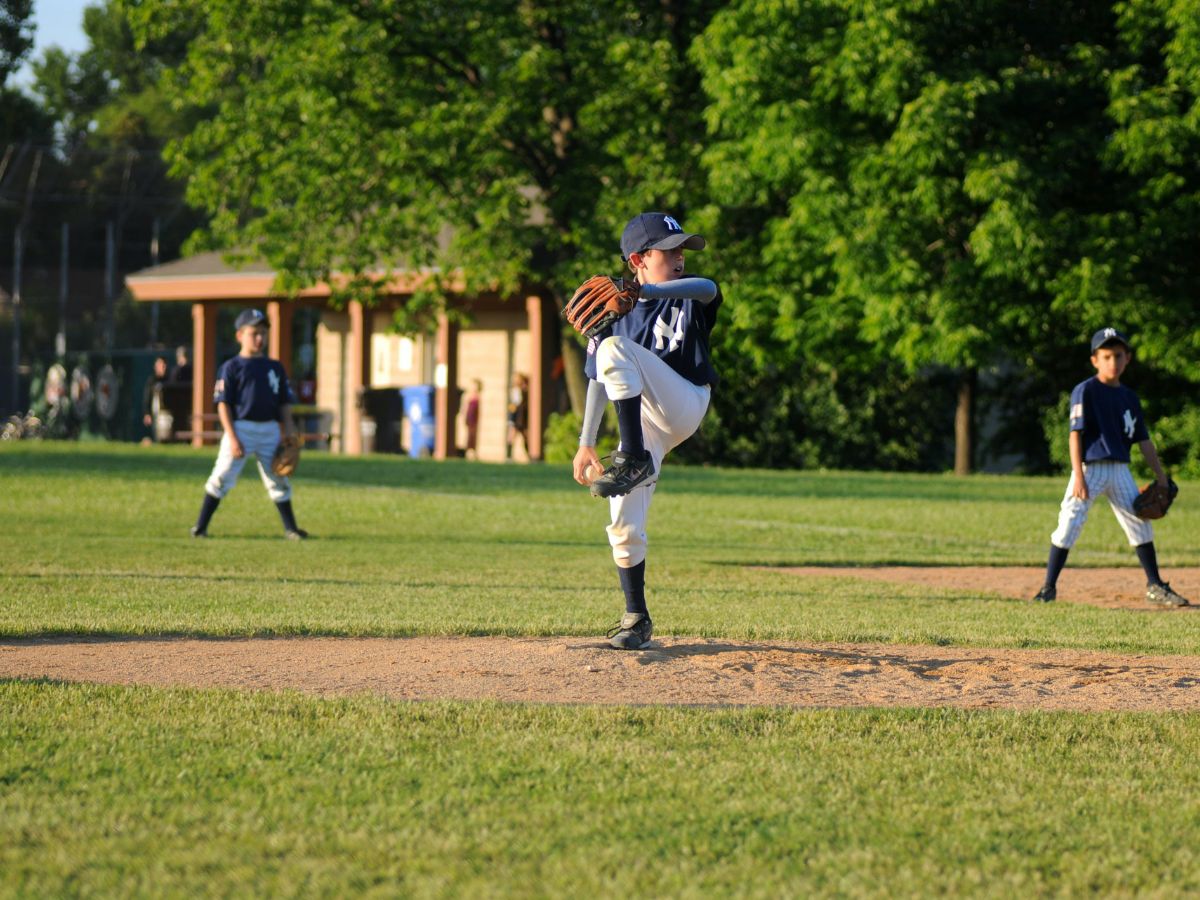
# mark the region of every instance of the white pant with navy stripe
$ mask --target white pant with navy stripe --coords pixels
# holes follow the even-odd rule
[[[281,437],[279,422],[274,421],[260,422],[245,420],[234,420],[234,430],[243,448],[243,456],[234,458],[228,434],[223,435],[215,465],[205,487],[208,494],[218,499],[222,498],[234,488],[244,465],[251,456],[256,457],[261,478],[272,501],[276,503],[291,499],[291,485],[287,477],[276,475],[271,469],[272,459]]]
[[[695,385],[677,373],[657,356],[633,340],[614,336],[603,340],[596,350],[597,380],[604,385],[609,399],[620,400],[642,395],[641,413],[644,445],[654,461],[655,476],[624,496],[609,498],[611,522],[607,529],[615,563],[622,568],[634,567],[646,559],[647,543],[646,523],[653,494],[665,456],[698,430],[709,404],[711,387]]]
[[[1058,526],[1051,536],[1051,542],[1059,548],[1070,549],[1076,542],[1088,517],[1092,503],[1101,495],[1107,496],[1113,511],[1131,546],[1136,546],[1153,541],[1153,528],[1149,522],[1139,518],[1133,511],[1133,503],[1139,492],[1127,463],[1112,461],[1100,461],[1084,464],[1084,476],[1089,496],[1088,500],[1081,500],[1073,495],[1075,480],[1073,473],[1068,483],[1060,511]]]

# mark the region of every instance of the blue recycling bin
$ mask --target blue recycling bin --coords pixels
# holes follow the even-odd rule
[[[435,440],[434,415],[434,385],[416,385],[401,389],[404,414],[409,420],[410,426],[409,454],[412,459],[433,454]]]

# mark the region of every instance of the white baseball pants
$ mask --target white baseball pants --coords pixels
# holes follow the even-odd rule
[[[1127,463],[1112,461],[1100,461],[1084,464],[1084,477],[1088,488],[1089,500],[1081,500],[1072,495],[1075,482],[1074,474],[1070,477],[1061,506],[1058,525],[1051,537],[1051,543],[1063,549],[1070,549],[1076,542],[1088,517],[1093,502],[1101,495],[1107,496],[1113,511],[1131,546],[1136,546],[1153,541],[1153,529],[1151,523],[1136,516],[1133,510],[1133,503],[1139,493]]]
[[[281,437],[279,422],[257,422],[246,420],[235,420],[234,430],[245,452],[239,459],[233,456],[228,433],[222,436],[217,460],[205,486],[206,492],[213,497],[222,498],[234,488],[244,465],[251,456],[256,457],[261,478],[271,500],[276,503],[291,499],[292,492],[289,479],[275,474],[271,469],[271,462]]]
[[[656,476],[624,496],[609,498],[611,524],[606,528],[614,559],[619,568],[635,567],[646,558],[647,542],[646,524],[655,486],[659,477],[663,460],[670,451],[696,432],[707,410],[711,394],[711,387],[695,385],[678,374],[657,356],[633,340],[613,336],[602,341],[596,350],[597,380],[603,384],[610,400],[623,400],[642,394],[641,410],[644,446],[652,455]]]

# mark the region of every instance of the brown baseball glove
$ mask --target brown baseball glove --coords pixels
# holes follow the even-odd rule
[[[277,475],[285,477],[292,475],[297,467],[300,458],[301,444],[300,438],[295,435],[288,435],[281,439],[273,456],[271,467],[273,472]]]
[[[1140,518],[1148,520],[1158,519],[1165,516],[1178,493],[1178,487],[1172,479],[1168,479],[1168,483],[1165,487],[1155,482],[1151,482],[1144,487],[1133,503],[1134,512]]]
[[[590,278],[579,287],[566,305],[563,313],[572,327],[589,340],[632,310],[640,294],[640,284],[636,281],[598,275]]]

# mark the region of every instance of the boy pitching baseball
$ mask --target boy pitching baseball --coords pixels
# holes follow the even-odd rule
[[[645,213],[631,219],[621,237],[621,255],[637,278],[639,296],[631,311],[588,341],[585,369],[589,382],[579,448],[573,460],[573,476],[578,483],[590,486],[592,495],[609,499],[611,524],[606,529],[625,599],[626,611],[619,624],[609,632],[610,646],[619,649],[641,649],[650,643],[653,628],[645,597],[646,526],[657,474],[667,453],[696,432],[708,408],[711,388],[718,380],[711,362],[709,340],[722,299],[717,285],[708,279],[684,276],[684,251],[704,249],[704,237],[686,232],[673,217],[662,213]],[[603,471],[595,447],[600,422],[609,399],[615,404],[621,441],[609,468]]]
[[[1149,434],[1137,394],[1119,381],[1134,355],[1128,338],[1111,327],[1098,330],[1091,339],[1091,361],[1097,374],[1076,386],[1071,394],[1069,447],[1072,471],[1061,506],[1057,529],[1053,532],[1044,586],[1033,599],[1036,603],[1056,600],[1056,584],[1069,552],[1081,533],[1095,497],[1105,494],[1144,570],[1147,580],[1147,601],[1156,606],[1185,607],[1190,602],[1172,590],[1159,574],[1151,524],[1136,515],[1132,506],[1139,492],[1129,469],[1131,447],[1136,443],[1162,486],[1168,482]]]
[[[297,526],[291,503],[292,490],[289,479],[272,471],[271,462],[281,437],[294,435],[294,425],[290,409],[293,398],[283,365],[265,355],[267,318],[259,309],[247,309],[240,313],[234,325],[241,352],[222,364],[217,373],[214,398],[224,431],[217,460],[205,486],[205,495],[198,518],[191,530],[192,537],[206,538],[208,525],[222,498],[234,487],[249,454],[256,457],[260,474],[269,496],[277,507],[287,539],[304,540],[309,534]]]

